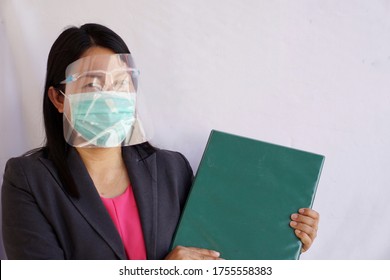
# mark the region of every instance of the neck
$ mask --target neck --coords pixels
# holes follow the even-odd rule
[[[116,147],[114,148],[77,148],[78,153],[83,161],[89,172],[101,172],[99,171],[105,169],[107,170],[115,168],[119,168],[123,166],[123,162],[122,158],[121,147]]]
[[[78,153],[82,159],[95,186],[100,195],[104,197],[115,197],[123,193],[129,185],[130,181],[127,174],[126,167],[122,158],[121,147],[117,147],[115,148],[77,148]]]

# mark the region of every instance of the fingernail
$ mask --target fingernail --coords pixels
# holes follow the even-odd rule
[[[293,221],[292,222],[291,220],[290,225],[294,227],[295,226],[297,225],[297,222]]]
[[[303,214],[305,210],[303,209],[305,208],[301,208],[300,210],[299,208],[299,213]]]
[[[299,230],[295,230],[296,234],[300,234],[302,232]]]
[[[293,219],[297,219],[298,218],[298,214],[292,214],[291,217]]]
[[[215,257],[219,257],[220,255],[220,253],[216,251],[212,251],[212,253]]]

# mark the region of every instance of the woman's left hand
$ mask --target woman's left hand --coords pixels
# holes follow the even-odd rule
[[[301,241],[303,245],[302,248],[302,252],[307,251],[311,246],[313,242],[317,235],[319,220],[319,213],[309,208],[301,208],[298,212],[291,215],[291,219],[290,226],[293,228],[296,235]]]

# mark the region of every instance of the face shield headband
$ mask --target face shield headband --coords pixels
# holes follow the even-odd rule
[[[134,145],[149,141],[148,135],[143,127],[139,113],[141,105],[138,90],[138,81],[139,71],[135,67],[131,54],[114,54],[112,55],[101,55],[84,57],[70,64],[66,70],[66,79],[61,83],[65,85],[63,123],[65,141],[75,147],[113,147]]]

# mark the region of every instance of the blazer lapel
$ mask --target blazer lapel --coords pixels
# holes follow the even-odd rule
[[[77,184],[80,195],[79,199],[71,198],[72,201],[75,206],[88,222],[96,231],[109,245],[120,259],[127,259],[126,256],[121,238],[116,228],[102,202],[100,197],[86,168],[78,154],[75,148],[71,148],[68,157],[68,162],[69,168]]]
[[[157,166],[155,152],[151,155],[141,153],[133,145],[122,149],[123,158],[128,171],[129,176],[139,211],[140,217],[148,259],[155,259],[157,247]],[[68,156],[68,163],[70,171],[76,182],[80,193],[79,199],[69,197],[74,205],[86,220],[109,245],[120,259],[126,259],[126,256],[121,238],[104,206],[83,162],[74,148],[70,148]],[[53,170],[55,168],[51,161],[42,161],[44,163],[63,189],[61,181]]]
[[[157,175],[156,154],[144,154],[136,147],[130,146],[128,147],[123,147],[122,152],[123,158],[128,170],[129,176],[139,211],[147,254],[148,259],[156,259],[157,241]]]

